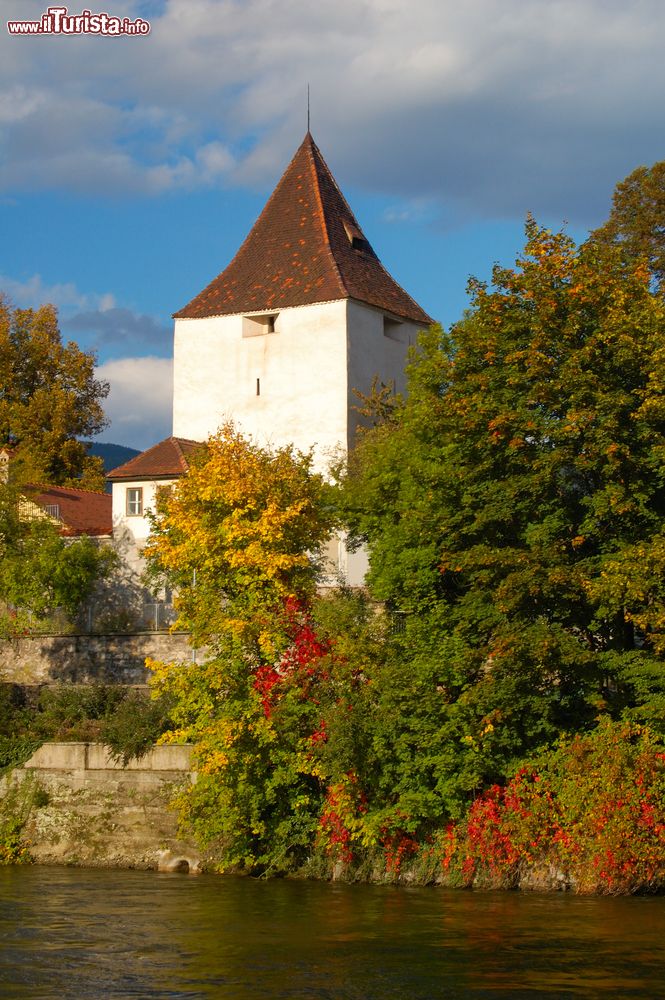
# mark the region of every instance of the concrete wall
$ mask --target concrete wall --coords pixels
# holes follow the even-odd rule
[[[57,778],[67,775],[73,785],[79,787],[89,783],[110,782],[121,783],[129,787],[141,788],[158,786],[162,781],[185,778],[191,782],[191,747],[186,745],[155,746],[141,758],[132,760],[125,766],[114,761],[105,745],[79,742],[43,744],[23,766],[23,770],[39,772],[41,776]]]
[[[26,819],[23,835],[36,862],[100,867],[155,868],[166,871],[199,871],[201,857],[195,844],[178,836],[176,813],[171,804],[174,797],[191,785],[195,777],[191,771],[190,748],[186,746],[155,747],[146,756],[124,767],[112,762],[104,745],[79,743],[60,743],[43,745],[25,765],[0,782],[0,797],[8,795],[23,806],[22,814]]]
[[[144,664],[146,657],[169,662],[191,662],[193,655],[186,633],[172,633],[149,632],[133,634],[28,636],[15,643],[0,642],[0,681],[22,684],[67,683],[90,684],[99,683],[144,684],[149,676]]]

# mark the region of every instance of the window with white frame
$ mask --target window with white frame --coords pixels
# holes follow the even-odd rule
[[[127,488],[126,493],[126,512],[127,516],[141,516],[143,512],[143,488]]]

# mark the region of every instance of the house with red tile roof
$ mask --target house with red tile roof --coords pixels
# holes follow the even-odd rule
[[[318,469],[325,470],[331,459],[351,449],[359,420],[356,393],[369,393],[374,379],[403,388],[407,349],[432,320],[383,267],[311,136],[309,131],[239,250],[227,267],[175,315],[173,436],[112,472],[114,523],[141,545],[150,528],[143,513],[153,502],[158,483],[172,482],[182,473],[190,451],[230,419],[246,435],[263,445],[294,445],[305,452],[312,448]],[[362,555],[349,555],[340,539],[331,546],[331,558],[350,584],[362,582],[366,564]]]
[[[108,493],[63,486],[39,485],[30,485],[25,488],[25,492],[21,500],[21,512],[26,518],[47,517],[55,523],[64,537],[79,537],[85,535],[103,540],[111,540],[113,533],[112,500]],[[8,482],[10,461],[16,456],[16,449],[1,447],[0,452],[0,482]]]
[[[171,436],[146,450],[110,472],[108,478],[112,484],[112,519],[116,541],[123,550],[125,561],[140,575],[142,568],[140,552],[150,533],[149,511],[154,511],[158,492],[171,487],[189,469],[188,460],[201,443]]]
[[[33,486],[26,490],[26,502],[40,508],[44,514],[57,524],[60,530],[60,534],[66,537],[78,537],[85,535],[101,540],[109,540],[113,535],[112,499],[109,494],[61,486]]]

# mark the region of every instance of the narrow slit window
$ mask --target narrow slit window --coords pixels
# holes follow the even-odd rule
[[[384,336],[393,341],[407,345],[409,341],[407,329],[403,323],[386,316],[384,316],[383,325],[383,330]]]
[[[260,378],[256,377],[256,396],[260,396],[261,393],[260,388]]]

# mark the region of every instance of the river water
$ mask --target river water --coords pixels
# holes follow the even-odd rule
[[[280,881],[66,868],[19,867],[0,869],[0,998],[41,1000],[154,998],[160,1000],[295,998],[302,1000],[413,1000],[501,997],[657,998],[665,996],[665,898],[584,898],[562,895],[492,893]]]

